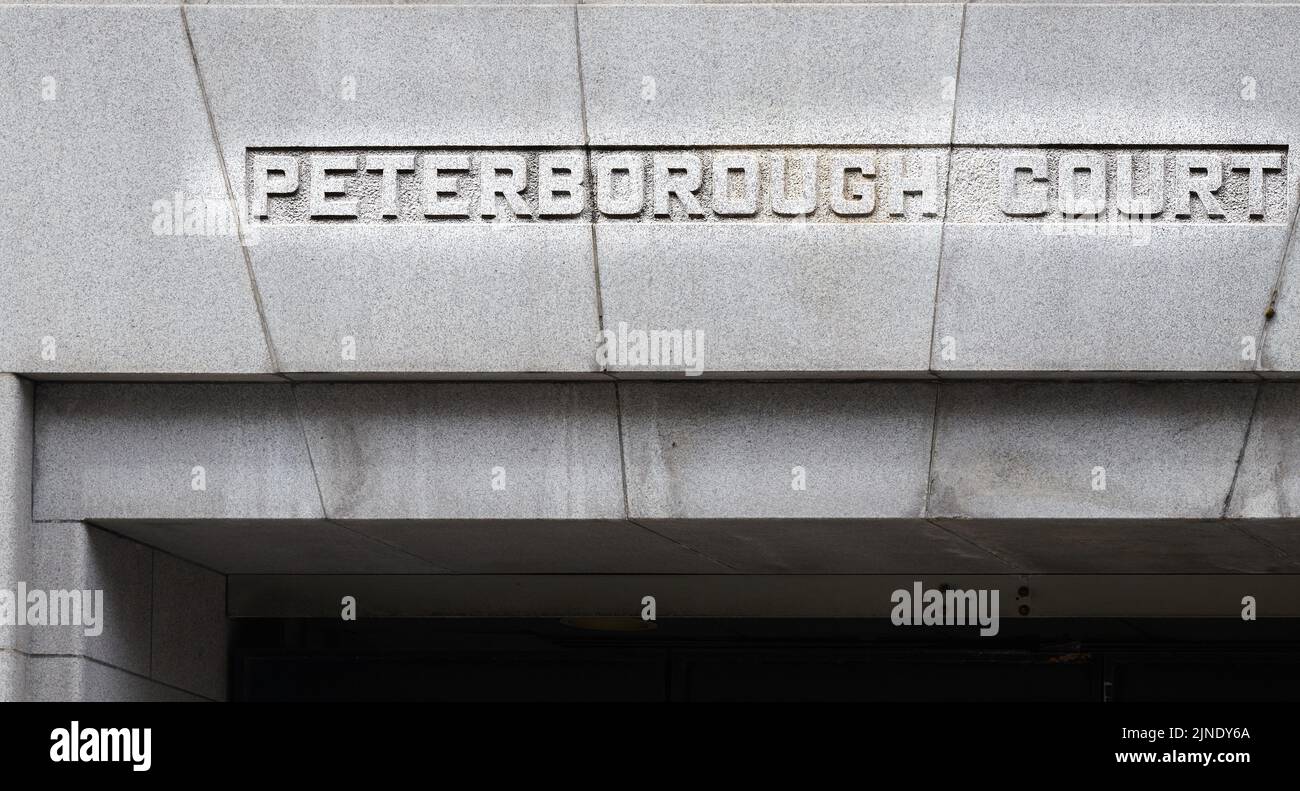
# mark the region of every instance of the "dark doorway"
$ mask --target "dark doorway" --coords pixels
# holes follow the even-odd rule
[[[643,624],[633,619],[378,619],[354,622],[302,619],[240,619],[233,622],[231,699],[250,701],[1052,701],[1300,700],[1300,623],[1279,620],[1243,625],[1225,620],[1042,620],[1011,623],[995,638],[975,638],[966,630],[927,629],[924,642],[914,632],[874,620],[692,619]]]

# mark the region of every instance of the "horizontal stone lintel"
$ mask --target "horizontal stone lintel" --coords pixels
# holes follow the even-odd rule
[[[1087,383],[780,382],[243,384],[42,383],[36,388],[34,518],[92,521],[221,571],[347,570],[359,565],[377,572],[525,572],[560,569],[850,571],[908,568],[1126,570],[1281,571],[1300,559],[1300,468],[1295,467],[1300,384],[1247,382]],[[234,541],[205,525],[222,522]]]

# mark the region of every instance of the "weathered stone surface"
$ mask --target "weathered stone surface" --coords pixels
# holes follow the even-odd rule
[[[316,384],[296,386],[327,515],[333,519],[611,519],[624,517],[614,385],[607,383],[428,383],[420,384]]]
[[[1250,372],[1263,342],[1264,316],[1287,234],[1286,225],[1249,226],[1155,225],[1122,227],[1099,223],[1105,235],[1074,235],[1083,225],[950,224],[945,228],[931,365],[939,372],[975,374],[1098,372]]]
[[[153,566],[154,604],[153,613],[151,677],[159,682],[215,700],[226,698],[227,660],[226,578],[221,575],[162,553],[156,553]]]
[[[271,366],[178,8],[162,7],[7,6],[0,9],[0,71],[13,76],[0,90],[0,164],[11,196],[0,207],[0,335],[0,370],[25,372],[223,374],[262,375]]]
[[[1295,377],[1300,370],[1300,235],[1292,234],[1286,256],[1278,282],[1274,316],[1266,327],[1259,372],[1266,377]]]
[[[1269,383],[1262,386],[1227,510],[1226,516],[1253,519],[1300,518],[1300,431],[1300,385],[1289,383]]]
[[[923,511],[935,394],[933,384],[884,384],[627,383],[620,385],[629,509],[633,519],[700,518],[918,518]],[[795,488],[802,478],[807,489]]]
[[[593,145],[879,144],[947,144],[950,135],[961,9],[957,3],[928,5],[744,6],[582,6],[578,15],[588,127]],[[827,41],[853,42],[852,46],[827,46]]]
[[[630,331],[682,331],[703,341],[698,365],[634,365],[632,358],[613,359],[609,371],[700,370],[705,374],[721,372],[854,372],[875,375],[891,372],[915,375],[927,371],[940,231],[939,223],[868,227],[841,225],[684,226],[610,223],[597,225],[605,330],[617,334],[624,323]]]
[[[932,518],[1041,519],[1220,519],[1244,439],[1256,388],[1254,384],[1022,383],[1011,384],[955,383],[941,389],[928,513]]]
[[[46,520],[244,518],[322,518],[320,501],[290,384],[47,384],[37,388],[35,517]]]

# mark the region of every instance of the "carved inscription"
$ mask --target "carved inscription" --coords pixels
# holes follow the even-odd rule
[[[1048,222],[1086,218],[1134,218],[1156,222],[1281,223],[1287,219],[1288,161],[1286,147],[1236,149],[1172,147],[954,147],[767,148],[629,150],[525,149],[250,149],[244,162],[250,220],[263,223],[598,222]]]

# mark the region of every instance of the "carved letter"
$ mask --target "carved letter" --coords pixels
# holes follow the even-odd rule
[[[904,195],[920,195],[922,214],[926,216],[937,216],[939,191],[938,160],[934,154],[919,154],[921,175],[904,176],[903,155],[895,154],[889,157],[889,166],[892,179],[888,199],[887,211],[892,216],[905,216]]]
[[[786,180],[787,156],[777,154],[770,157],[771,179],[771,207],[775,214],[788,216],[811,215],[816,208],[816,154],[807,153],[799,156],[801,189],[799,195],[793,198],[788,195]]]
[[[517,217],[530,217],[531,213],[522,195],[527,187],[527,165],[522,155],[510,153],[498,153],[481,155],[479,162],[479,213],[481,217],[491,218],[497,216],[497,196],[504,198],[511,212]]]
[[[309,210],[313,218],[322,217],[357,218],[357,200],[353,198],[340,198],[330,199],[329,195],[342,195],[346,193],[346,187],[343,179],[329,178],[328,173],[345,172],[354,172],[358,169],[356,155],[319,155],[312,158],[311,177],[311,187],[309,195]]]
[[[538,214],[542,217],[572,217],[581,215],[586,199],[586,191],[583,185],[585,180],[585,158],[579,153],[544,153],[539,156]],[[568,175],[560,175],[564,171]]]
[[[1047,156],[1041,153],[1034,154],[1025,153],[1021,154],[1007,154],[1002,157],[999,167],[999,205],[1002,211],[1009,216],[1040,216],[1048,213],[1047,166]],[[1031,192],[1020,193],[1016,186],[1016,174],[1027,170],[1030,174],[1030,184],[1043,183],[1041,187]]]
[[[714,156],[712,164],[713,211],[720,216],[753,216],[758,210],[759,165],[757,155],[738,153],[720,153]],[[740,196],[733,196],[731,175],[734,171],[740,173],[743,192]]]
[[[384,217],[398,217],[397,172],[412,172],[415,166],[414,155],[369,154],[365,158],[366,171],[381,174],[381,210]]]
[[[462,155],[429,155],[423,158],[424,215],[431,217],[464,218],[469,217],[469,203],[467,198],[458,197],[458,178],[454,176],[442,176],[442,172],[453,173],[467,173],[470,167],[469,156]]]
[[[298,189],[299,181],[298,162],[293,156],[283,155],[260,155],[254,157],[253,172],[254,189],[252,210],[255,217],[264,218],[268,217],[267,198],[268,194],[292,194]],[[273,188],[268,183],[268,175],[273,172],[283,173],[279,184]]]
[[[830,172],[830,208],[835,214],[844,216],[869,215],[875,210],[875,196],[874,183],[865,183],[865,178],[874,177],[875,173],[873,158],[868,154],[850,156],[844,155],[832,157]],[[851,198],[847,192],[847,174],[851,172],[856,172],[865,177],[863,185],[853,187]]]
[[[1190,196],[1195,194],[1204,205],[1208,218],[1221,218],[1225,216],[1221,204],[1213,193],[1221,187],[1223,174],[1221,160],[1217,154],[1181,154],[1175,156],[1175,167],[1177,179],[1177,192],[1175,196],[1175,212],[1178,217],[1187,218],[1192,216]],[[1192,170],[1205,170],[1207,175],[1195,177],[1192,176]]]
[[[669,196],[675,196],[689,216],[701,217],[705,214],[695,193],[702,188],[702,163],[697,155],[686,153],[679,154],[655,154],[653,158],[654,168],[654,212],[657,217],[670,217]]]
[[[1106,184],[1106,165],[1103,155],[1094,153],[1074,153],[1061,156],[1059,163],[1058,182],[1058,202],[1061,213],[1068,217],[1094,217],[1104,213],[1107,193]],[[1076,173],[1087,171],[1087,191],[1082,195],[1076,195]]]
[[[1230,161],[1231,170],[1244,170],[1249,172],[1249,213],[1251,217],[1263,218],[1265,214],[1264,170],[1281,170],[1281,156],[1277,154],[1239,154],[1233,156]]]
[[[644,165],[641,155],[629,153],[608,155],[597,158],[595,165],[595,176],[597,184],[597,208],[603,215],[614,217],[631,217],[640,214],[644,205]],[[622,198],[617,196],[614,183],[616,173],[627,173],[627,191]]]
[[[1148,155],[1148,168],[1149,196],[1144,200],[1135,200],[1133,193],[1133,155],[1129,153],[1118,153],[1117,158],[1116,183],[1116,199],[1119,212],[1129,216],[1141,216],[1152,217],[1162,212],[1164,208],[1165,159],[1164,154],[1152,153]]]

